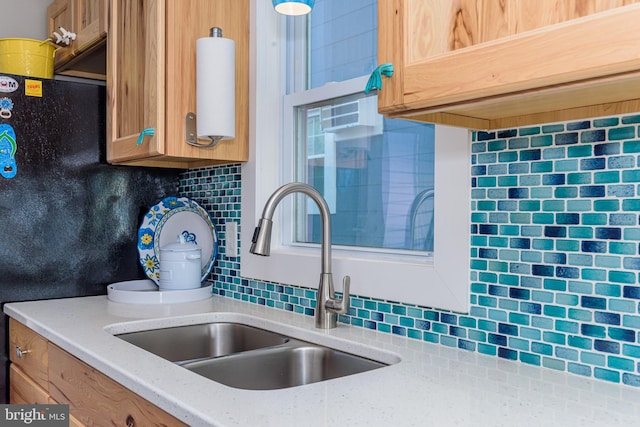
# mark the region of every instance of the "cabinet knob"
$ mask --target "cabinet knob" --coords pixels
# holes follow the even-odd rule
[[[125,422],[127,427],[135,427],[135,420],[132,415],[128,415]]]
[[[20,359],[24,357],[22,356],[25,355],[31,352],[31,350],[23,349],[19,346],[16,346],[15,349],[16,356]]]

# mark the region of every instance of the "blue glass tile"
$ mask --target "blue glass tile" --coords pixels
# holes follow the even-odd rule
[[[575,363],[568,363],[567,368],[567,370],[571,373],[578,375],[585,376],[591,376],[591,369],[589,366]]]
[[[623,265],[625,269],[634,270],[640,270],[640,257],[626,257],[624,258],[623,259]]]
[[[542,364],[544,367],[560,371],[565,371],[565,362],[561,360],[556,359],[547,357],[543,357]]]
[[[633,139],[635,136],[635,127],[631,126],[615,128],[609,130],[608,135],[609,140]]]
[[[480,353],[491,356],[496,356],[497,354],[497,350],[496,346],[479,343],[477,348]]]
[[[550,265],[547,265],[535,264],[531,266],[531,274],[535,275],[536,276],[543,276],[550,277],[554,276],[554,267]]]
[[[498,357],[510,360],[517,360],[517,351],[508,349],[506,348],[502,347],[498,348]]]
[[[520,310],[525,313],[534,314],[541,314],[542,310],[542,305],[537,303],[524,302],[520,302]]]
[[[504,140],[492,140],[494,141],[489,141],[487,144],[487,150],[490,151],[499,151],[504,150],[507,146],[507,142]]]
[[[507,337],[504,335],[492,334],[494,333],[489,333],[488,336],[488,342],[495,345],[502,346],[506,346],[507,344]]]
[[[640,346],[637,345],[623,344],[622,354],[626,356],[627,356],[635,358],[640,358]]]
[[[617,211],[619,210],[619,201],[617,200],[598,200],[594,201],[594,210],[597,211],[604,211],[608,212]]]
[[[622,181],[626,183],[635,182],[640,182],[640,169],[637,169],[633,170],[628,170],[622,171]]]
[[[553,168],[553,162],[551,161],[538,161],[536,162],[532,162],[531,165],[531,173],[543,173],[552,172]]]
[[[592,337],[597,338],[606,338],[606,330],[604,326],[595,325],[587,324],[582,324],[580,330],[581,334]]]
[[[569,335],[568,338],[568,344],[572,347],[579,348],[587,350],[591,350],[593,341],[589,338],[573,335]]]
[[[596,311],[594,314],[594,318],[595,322],[600,323],[612,325],[620,325],[620,314],[608,312]]]
[[[496,135],[496,133],[495,132],[477,131],[477,140],[480,141],[484,141],[488,140],[495,139]]]
[[[450,326],[449,329],[449,335],[464,338],[468,337],[467,336],[466,329],[464,328],[459,327],[455,326]]]
[[[541,150],[539,149],[532,149],[528,150],[524,150],[520,151],[520,157],[519,155],[520,161],[521,161],[525,162],[539,160],[541,159]]]
[[[606,138],[606,133],[604,130],[598,129],[600,130],[591,130],[582,132],[581,137],[581,142],[586,143],[590,143],[604,141]]]
[[[561,332],[564,332],[568,333],[573,334],[577,333],[579,328],[579,324],[575,322],[571,321],[560,320],[556,320],[555,323],[555,329]]]
[[[552,133],[563,132],[564,130],[564,125],[559,123],[557,124],[543,125],[542,128],[542,132],[545,133]]]
[[[544,315],[549,317],[564,318],[566,317],[566,309],[565,307],[550,305],[544,305],[543,310]]]
[[[544,355],[551,356],[553,353],[553,348],[551,345],[538,342],[532,342],[531,345],[531,350],[532,352]]]
[[[555,171],[558,172],[570,172],[577,171],[578,169],[579,164],[578,164],[577,160],[573,159],[572,160],[558,161],[555,162],[554,167]]]
[[[543,151],[543,158],[546,160],[553,160],[562,159],[566,157],[566,152],[565,148],[545,148]]]
[[[544,230],[544,235],[547,237],[557,238],[560,237],[567,237],[567,227],[561,226],[546,226]]]
[[[571,267],[558,266],[557,268],[556,266],[556,275],[557,277],[566,278],[579,278],[580,272],[579,268]]]
[[[533,316],[532,319],[531,326],[537,327],[543,329],[553,329],[554,325],[553,319],[540,316]]]
[[[594,367],[594,377],[603,380],[613,382],[620,382],[620,373],[615,371],[610,370],[596,367],[595,369]]]
[[[606,168],[606,159],[603,157],[596,158],[592,158],[584,159],[580,160],[580,170],[601,170]]]
[[[578,133],[576,132],[572,132],[570,133],[559,133],[555,135],[555,144],[558,145],[577,144],[578,142]]]
[[[583,121],[568,123],[567,126],[567,130],[574,130],[587,129],[591,126],[591,122],[589,120],[585,120]]]
[[[540,133],[540,127],[536,126],[532,127],[528,127],[520,128],[519,131],[519,135],[522,136],[536,135]]]
[[[625,141],[623,144],[623,153],[636,153],[640,152],[640,141]]]
[[[611,297],[621,297],[621,286],[608,283],[597,283],[595,289],[597,295],[601,295]]]
[[[625,211],[640,211],[640,199],[624,199],[622,203],[622,210]]]
[[[531,365],[540,366],[541,362],[541,359],[539,355],[536,355],[524,352],[520,352],[520,361],[523,363],[529,364]]]
[[[606,270],[600,269],[593,269],[587,268],[582,270],[582,278],[586,280],[606,280]],[[591,289],[590,292],[591,294]]]
[[[474,342],[462,339],[458,339],[458,348],[463,349],[461,350],[475,351],[476,347],[476,345]]]
[[[560,213],[556,214],[556,223],[559,224],[579,224],[580,222],[580,215],[576,213]]]
[[[622,382],[627,385],[636,387],[640,387],[640,376],[638,375],[627,373],[623,373],[622,378]]]
[[[626,298],[640,299],[640,287],[636,286],[624,286],[623,289],[623,296]]]
[[[606,190],[605,186],[601,185],[588,185],[586,186],[580,186],[579,191],[580,197],[588,198],[591,197],[604,197],[606,194]]]
[[[441,335],[440,338],[440,344],[449,347],[453,347],[453,348],[457,347],[457,338],[451,337],[452,336]]]
[[[578,354],[580,353],[574,349],[567,348],[563,347],[556,347],[555,352],[555,356],[562,359],[572,360],[577,361],[578,359]]]
[[[584,157],[590,157],[592,154],[592,147],[589,145],[576,145],[578,146],[574,146],[568,147],[567,151],[567,155],[569,158]]]
[[[543,341],[555,344],[564,345],[566,344],[566,335],[562,333],[555,332],[549,331],[544,331],[543,334]]]
[[[636,332],[633,330],[613,327],[609,327],[608,332],[609,338],[620,341],[631,342],[636,342]]]
[[[497,158],[498,161],[502,163],[506,163],[513,162],[518,160],[518,152],[516,151],[508,151],[504,152],[500,152]],[[495,163],[496,161],[495,152],[493,155],[493,160],[486,163]]]
[[[638,279],[637,274],[632,272],[618,271],[609,271],[608,276],[608,280],[615,283],[632,284],[638,283]]]
[[[516,336],[518,335],[518,327],[515,325],[508,324],[504,323],[499,323],[498,326],[498,331],[500,334]]]
[[[556,303],[562,305],[573,306],[577,306],[579,303],[579,298],[577,295],[561,293],[557,293],[559,294],[556,294]]]
[[[606,366],[606,359],[605,355],[596,353],[588,352],[586,351],[581,353],[580,357],[580,361],[587,364],[591,365],[600,366]]]
[[[597,172],[593,174],[593,184],[614,184],[620,182],[620,172],[616,171],[609,171],[607,172]]]
[[[594,119],[593,122],[593,126],[596,127],[606,127],[617,126],[620,120],[616,117],[607,117],[609,118]]]
[[[585,240],[584,242],[583,240],[581,247],[583,252],[596,253],[605,253],[607,249],[607,246],[605,242],[595,241],[589,240]]]

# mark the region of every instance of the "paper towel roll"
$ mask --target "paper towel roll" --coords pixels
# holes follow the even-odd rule
[[[197,121],[197,138],[208,139],[213,136],[221,136],[225,139],[235,138],[235,44],[233,40],[221,37],[206,37],[196,40],[196,57],[197,67],[196,71]]]

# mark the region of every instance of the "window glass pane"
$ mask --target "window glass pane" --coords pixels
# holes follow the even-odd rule
[[[310,88],[320,87],[330,82],[342,81],[368,74],[377,66],[377,0],[316,0],[313,11],[310,15]]]
[[[331,212],[333,244],[361,247],[429,251],[433,250],[434,127],[402,120],[385,119],[377,113],[377,97],[359,93],[297,108],[296,132],[298,143],[296,152],[297,180],[311,184],[323,194]],[[295,241],[301,243],[319,243],[322,231],[319,211],[310,199],[299,198],[297,204]]]

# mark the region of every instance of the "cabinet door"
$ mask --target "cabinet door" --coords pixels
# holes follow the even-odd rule
[[[48,357],[47,340],[42,337],[16,320],[10,317],[9,324],[9,359],[24,372],[28,373],[32,380],[45,390],[48,390]]]
[[[171,1],[167,3],[166,27],[167,61],[167,75],[166,98],[167,112],[166,155],[179,158],[218,160],[220,163],[234,161],[246,161],[248,157],[249,50],[250,30],[249,0],[182,0],[179,2]],[[212,27],[222,28],[223,37],[234,40],[235,50],[236,97],[235,102],[236,134],[235,138],[221,141],[213,148],[201,148],[188,145],[185,141],[185,117],[188,112],[196,112],[196,40],[208,36]]]
[[[379,110],[392,116],[411,116],[429,121],[438,121],[437,113],[452,113],[471,128],[495,128],[495,118],[521,116],[636,99],[640,91],[628,82],[628,76],[639,74],[640,54],[637,32],[629,31],[629,25],[640,18],[640,4],[635,0],[460,0],[453,2],[449,0],[379,0],[379,59],[381,63],[392,62],[396,71],[379,94]],[[431,117],[422,117],[422,113],[429,113]]]
[[[77,34],[74,52],[85,51],[99,43],[106,37],[107,31],[107,0],[76,0],[75,5],[75,26],[74,30]]]
[[[87,425],[105,425],[122,426],[126,425],[149,426],[186,426],[182,422],[152,404],[53,344],[50,347],[50,361],[51,397],[57,402],[70,405],[70,412],[78,421]]]
[[[164,154],[164,138],[165,37],[164,27],[165,19],[165,0],[130,1],[126,0],[111,0],[110,5],[109,40],[107,52],[107,78],[108,96],[107,119],[107,161],[116,163],[130,160],[155,157]],[[155,135],[138,138],[144,129],[153,129]]]
[[[47,14],[48,36],[51,37],[54,31],[60,33],[59,27],[62,27],[69,31],[74,31],[74,26],[73,5],[72,0],[55,0],[47,7]],[[61,63],[65,63],[73,58],[73,48],[71,45],[67,47],[63,47],[57,51],[55,61],[56,65]]]
[[[48,393],[20,369],[14,364],[11,364],[9,373],[10,379],[10,404],[45,404],[49,403],[49,398]]]

